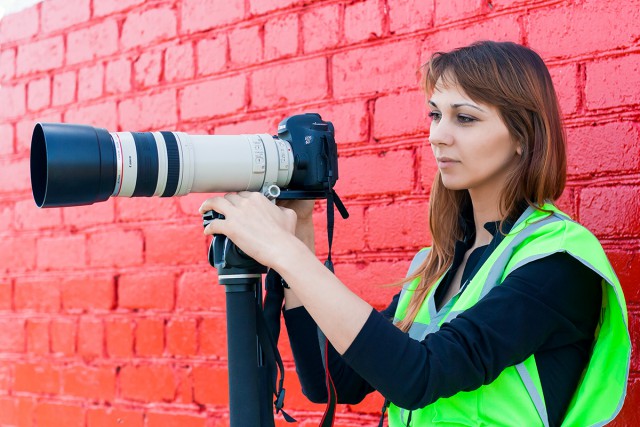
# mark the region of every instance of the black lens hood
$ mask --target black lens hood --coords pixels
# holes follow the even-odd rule
[[[37,123],[32,136],[30,161],[32,190],[34,199],[38,207],[55,207],[87,205],[106,200],[110,197],[114,190],[116,178],[116,154],[111,136],[107,130],[84,125],[52,123]]]

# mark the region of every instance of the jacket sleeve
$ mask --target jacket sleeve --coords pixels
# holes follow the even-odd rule
[[[316,323],[303,306],[289,310],[284,310],[284,317],[298,376],[305,396],[314,403],[325,403],[327,399],[324,368],[322,363]],[[335,386],[339,403],[359,403],[366,395],[375,390],[372,386],[350,367],[329,343],[327,356],[330,373]],[[394,297],[391,304],[383,311],[379,313],[381,319],[388,323],[393,317],[399,294]]]

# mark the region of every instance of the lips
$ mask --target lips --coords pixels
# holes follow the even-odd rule
[[[455,160],[448,157],[438,157],[437,159],[436,157],[438,167],[439,169],[443,169],[449,167],[461,162]]]

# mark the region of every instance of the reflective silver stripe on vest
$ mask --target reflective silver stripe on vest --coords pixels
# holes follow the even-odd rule
[[[425,260],[427,256],[431,249],[425,249],[419,251],[412,260],[407,273],[406,278],[414,274],[417,269]],[[400,295],[398,299],[398,304],[402,300],[407,290],[411,284],[411,281],[403,285]],[[394,324],[401,320],[397,318],[394,318]]]
[[[529,372],[524,365],[524,362],[519,364],[515,365],[515,367],[521,378],[530,396],[543,423],[544,427],[549,427],[549,421],[546,406],[541,395],[538,390],[535,386],[533,381]]]

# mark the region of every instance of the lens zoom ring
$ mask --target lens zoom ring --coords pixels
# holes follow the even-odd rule
[[[168,164],[166,187],[161,197],[172,197],[176,192],[180,174],[180,159],[177,141],[174,134],[171,132],[162,131],[164,132],[160,132],[164,139],[166,144]]]

